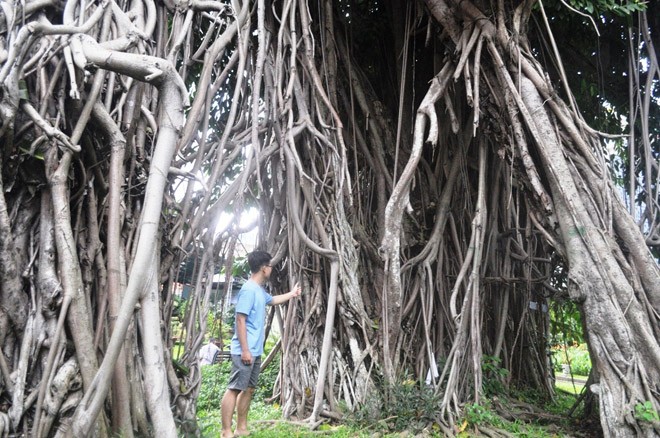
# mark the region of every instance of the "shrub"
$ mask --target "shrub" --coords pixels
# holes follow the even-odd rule
[[[369,397],[349,418],[349,422],[360,428],[367,428],[392,432],[407,430],[414,433],[420,432],[426,427],[434,422],[437,412],[437,407],[440,402],[440,397],[434,394],[433,389],[413,380],[406,380],[388,387],[382,391]]]
[[[482,359],[483,385],[484,392],[486,396],[501,394],[507,392],[503,382],[509,374],[509,371],[501,366],[501,359],[498,357],[484,355]]]
[[[489,400],[485,400],[478,404],[475,403],[466,405],[465,410],[465,419],[469,425],[489,425],[500,426],[503,424],[502,420],[492,409]]]

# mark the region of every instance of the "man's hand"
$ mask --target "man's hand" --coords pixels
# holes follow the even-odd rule
[[[273,296],[270,305],[278,305],[286,302],[293,298],[297,297],[301,295],[301,288],[299,284],[300,283],[296,283],[292,289],[287,293]]]
[[[290,292],[290,293],[292,297],[296,297],[300,295],[302,290],[300,284],[297,282],[294,286]]]
[[[250,351],[248,349],[247,351],[243,351],[241,355],[241,359],[243,364],[248,365],[252,364],[252,355]]]

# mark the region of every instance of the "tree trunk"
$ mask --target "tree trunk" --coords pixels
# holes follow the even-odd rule
[[[201,379],[196,352],[204,339],[214,276],[222,265],[231,270],[242,225],[240,211],[257,205],[260,210],[257,247],[271,252],[279,268],[270,285],[276,295],[300,280],[304,295],[276,313],[284,328],[278,393],[285,415],[310,419],[339,415],[339,401],[350,409],[388,398],[391,386],[410,378],[427,380],[441,400],[436,410],[444,431],[450,431],[467,403],[477,403],[510,383],[551,394],[546,356],[549,300],[570,297],[583,309],[602,424],[606,436],[657,435],[657,424],[638,420],[634,408],[647,401],[658,411],[660,272],[648,248],[657,238],[657,172],[650,145],[635,134],[630,176],[644,182],[626,185],[650,206],[637,218],[629,214],[610,175],[600,135],[586,125],[565,85],[565,105],[536,57],[552,60],[564,86],[567,82],[557,44],[534,48],[531,42],[553,40],[542,4],[479,0],[271,2],[140,1],[120,2],[45,1],[1,5],[0,17],[0,397],[11,402],[6,415],[0,413],[0,430],[34,436],[196,434],[195,401]],[[649,56],[647,87],[659,70],[645,15],[639,15],[640,37]],[[645,122],[630,117],[651,135],[652,93],[631,93]],[[173,315],[183,285],[191,291],[183,315]],[[226,212],[235,212],[225,230],[217,226]],[[558,280],[561,269],[568,270],[568,285]]]

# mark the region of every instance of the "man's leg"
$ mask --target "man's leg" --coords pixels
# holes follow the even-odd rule
[[[237,398],[237,419],[236,436],[243,436],[249,434],[247,427],[247,419],[249,408],[251,401],[255,388],[250,387],[243,391],[239,394]]]
[[[233,414],[237,404],[237,400],[239,393],[239,391],[232,389],[227,389],[223,397],[221,404],[222,438],[228,438],[233,436],[231,427]]]

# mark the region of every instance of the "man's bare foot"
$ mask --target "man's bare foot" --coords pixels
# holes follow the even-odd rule
[[[249,431],[245,429],[246,430],[241,430],[237,429],[234,434],[234,437],[249,436],[250,434],[250,432]]]
[[[234,436],[234,435],[231,430],[227,431],[223,430],[221,434],[221,438],[233,438]]]

